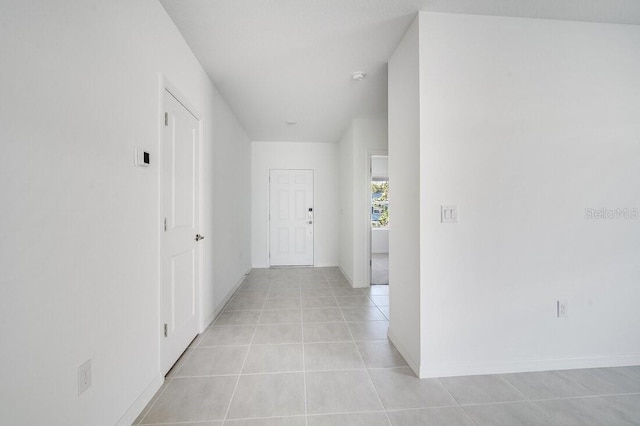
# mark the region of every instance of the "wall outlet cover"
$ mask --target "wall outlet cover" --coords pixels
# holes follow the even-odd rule
[[[92,380],[92,376],[91,359],[88,360],[78,368],[78,396],[82,395],[91,385]]]

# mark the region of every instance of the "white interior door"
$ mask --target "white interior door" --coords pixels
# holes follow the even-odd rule
[[[161,367],[165,375],[198,332],[199,286],[200,255],[195,237],[199,227],[199,159],[200,137],[199,122],[172,94],[164,90],[165,123],[162,142],[163,161],[162,170],[163,215],[164,219],[162,239],[162,323]]]
[[[313,266],[314,231],[313,178],[313,170],[270,170],[270,265],[274,266],[283,265],[294,265]]]

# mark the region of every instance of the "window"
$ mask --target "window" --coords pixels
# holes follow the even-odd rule
[[[389,185],[388,180],[375,180],[371,182],[371,226],[374,228],[387,228],[389,220],[388,203],[388,199]]]

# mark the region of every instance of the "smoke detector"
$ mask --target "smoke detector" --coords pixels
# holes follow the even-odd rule
[[[352,73],[352,79],[356,81],[359,81],[364,79],[366,75],[364,72],[358,71]]]

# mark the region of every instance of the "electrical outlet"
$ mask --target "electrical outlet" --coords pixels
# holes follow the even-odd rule
[[[91,385],[92,378],[91,363],[91,358],[87,361],[78,368],[78,395],[83,394]]]
[[[568,316],[568,301],[566,300],[558,300],[557,303],[557,317],[560,318],[567,318]]]

